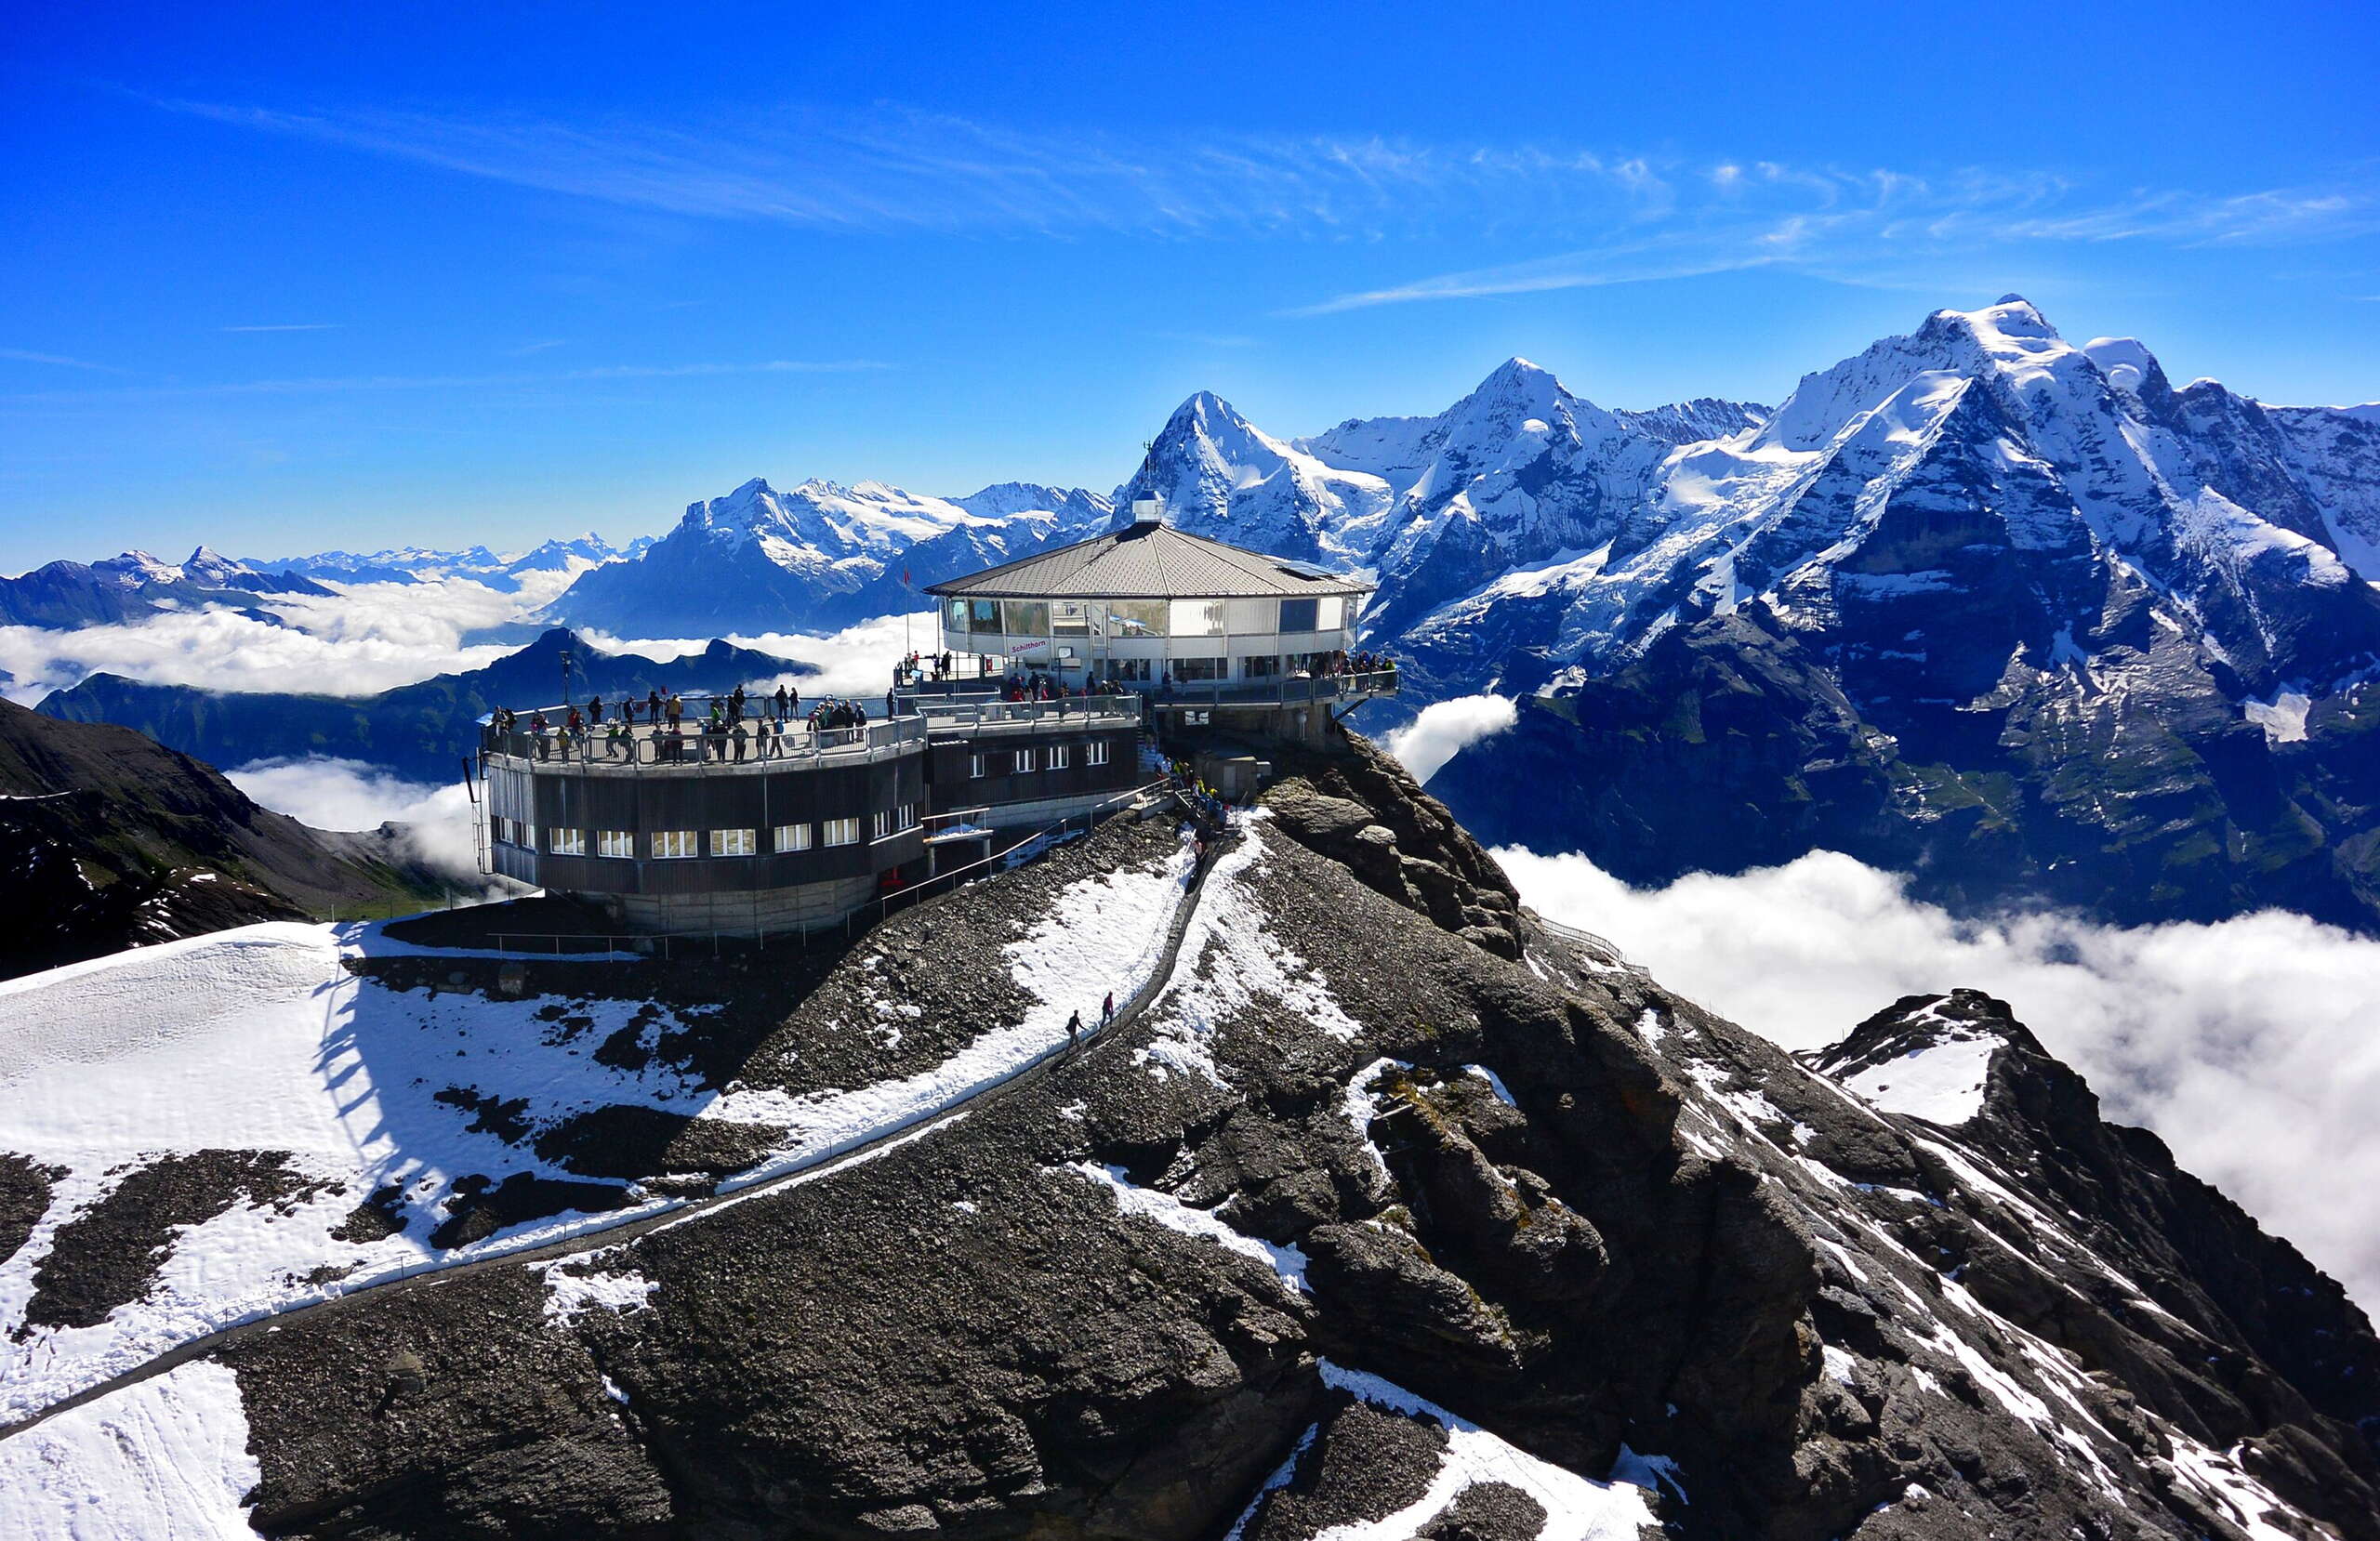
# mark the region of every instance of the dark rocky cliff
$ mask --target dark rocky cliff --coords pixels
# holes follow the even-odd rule
[[[2380,1538],[2373,1447],[2380,1343],[2337,1286],[2173,1163],[2153,1138],[2100,1122],[2087,1088],[1985,996],[1898,1002],[1823,1062],[1846,1081],[1959,1031],[1990,1050],[1976,1116],[1948,1126],[1882,1111],[1832,1078],[1539,925],[1471,838],[1387,762],[1354,744],[1297,763],[1206,878],[1171,985],[1129,1027],[876,1157],[566,1258],[362,1293],[229,1347],[262,1474],[252,1519],[266,1534],[311,1536],[1257,1538],[1295,1541],[1360,1520],[1434,1538],[1628,1534],[1641,1521],[1682,1537]],[[523,987],[561,1003],[594,988],[716,1001],[716,1029],[640,1049],[788,1093],[911,1073],[1012,1012],[996,940],[1021,934],[1069,883],[1150,855],[1171,831],[1119,823],[1043,863],[906,911],[817,967],[530,964]],[[888,1046],[847,1026],[866,1001],[913,1023]],[[418,964],[456,988],[494,988],[496,965]],[[706,1186],[705,1163],[676,1144],[641,1165]],[[573,1308],[565,1284],[598,1278],[635,1286]]]
[[[0,867],[11,879],[0,894],[0,978],[252,922],[364,914],[432,902],[448,891],[448,880],[424,868],[393,836],[322,833],[256,805],[210,767],[124,728],[55,720],[0,701]]]

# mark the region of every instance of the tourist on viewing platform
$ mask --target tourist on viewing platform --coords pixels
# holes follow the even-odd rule
[[[535,743],[536,757],[541,762],[549,757],[549,744],[547,737],[547,721],[541,710],[532,714],[529,731]]]
[[[587,710],[587,719],[590,726],[602,723],[605,719],[603,701],[600,693],[590,697]]]
[[[781,723],[787,718],[788,708],[788,692],[784,685],[780,684],[774,692],[775,718]]]
[[[677,731],[681,724],[683,711],[683,704],[681,698],[673,691],[668,697],[664,705],[667,720],[673,733]]]
[[[649,689],[646,700],[648,722],[657,726],[662,720],[663,703],[661,695],[657,689]]]
[[[733,719],[740,722],[744,716],[744,708],[747,698],[744,687],[739,684],[734,688],[729,698],[728,716]]]
[[[734,722],[731,732],[734,747],[734,759],[740,764],[746,760],[749,733],[739,717]]]

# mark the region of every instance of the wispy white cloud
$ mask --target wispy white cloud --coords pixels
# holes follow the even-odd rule
[[[2088,1077],[2112,1118],[2154,1128],[2186,1167],[2213,1182],[2347,1284],[2367,1309],[2380,1305],[2380,1126],[2369,1113],[2380,1093],[2380,1040],[2369,1031],[2373,1000],[2380,997],[2380,943],[2276,911],[2213,924],[2115,929],[2050,913],[1973,925],[1908,898],[1901,879],[1831,851],[1733,877],[1695,875],[1659,890],[1630,889],[1577,855],[1544,857],[1508,849],[1496,853],[1528,902],[1546,914],[1608,936],[1670,986],[1791,1049],[1821,1047],[1901,995],[1971,985],[2007,1000],[2045,1046]]]
[[[700,217],[772,221],[829,230],[928,230],[1054,235],[1120,231],[1175,240],[1258,235],[1357,241],[1443,234],[1547,242],[1557,255],[1325,296],[1294,313],[1316,314],[1425,300],[1532,293],[1783,266],[1844,282],[1902,285],[1912,263],[1984,251],[2132,241],[2180,245],[2248,245],[2340,238],[2380,230],[2380,204],[2367,166],[2334,185],[2233,190],[2109,189],[2052,170],[1810,166],[1749,156],[1711,159],[1609,152],[1552,144],[1428,143],[1368,135],[1129,134],[1104,128],[1014,128],[888,105],[859,114],[789,110],[694,124],[568,123],[538,118],[344,108],[312,112],[175,99],[158,106],[264,132],[303,138],[555,193]]]
[[[9,348],[0,348],[0,360],[4,360],[110,374],[121,374],[128,372],[117,367],[65,356]]]
[[[665,365],[607,365],[556,372],[462,375],[309,376],[238,381],[112,388],[94,390],[26,392],[0,395],[0,402],[25,403],[68,403],[224,396],[304,394],[364,391],[535,387],[571,383],[779,374],[837,374],[887,370],[894,366],[882,361],[855,359],[821,361],[774,360],[742,362],[709,362]]]
[[[271,323],[226,325],[218,329],[225,333],[301,333],[341,329],[343,323]]]
[[[2212,196],[2178,191],[2096,199],[2063,177],[2006,177],[1971,170],[1940,179],[1877,170],[1853,176],[1804,172],[1764,162],[1749,171],[1729,163],[1712,173],[1712,196],[1699,203],[1673,204],[1655,226],[1539,259],[1426,276],[1395,284],[1336,295],[1288,313],[1313,316],[1384,305],[1605,286],[1773,267],[1862,286],[1941,288],[1944,265],[1990,254],[1998,262],[2065,245],[2135,242],[2175,248],[2272,245],[2294,242],[2347,239],[2380,232],[2380,190],[2274,190],[2236,196]]]

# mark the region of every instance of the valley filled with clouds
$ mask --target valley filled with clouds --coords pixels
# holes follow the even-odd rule
[[[1973,986],[2007,1001],[2049,1051],[2085,1074],[2112,1119],[2149,1127],[2167,1141],[2182,1166],[2235,1197],[2272,1232],[2285,1236],[2369,1307],[2380,1300],[2380,1133],[2370,1114],[2380,1096],[2380,1041],[2372,1033],[2372,1003],[2380,997],[2380,943],[2279,911],[2208,924],[2104,927],[2051,912],[1970,922],[1906,897],[1902,879],[1836,852],[1815,852],[1786,865],[1728,876],[1697,874],[1658,889],[1630,889],[1578,855],[1542,856],[1510,847],[1493,853],[1540,914],[1605,935],[1670,987],[1796,1051],[1828,1045],[1902,995]]]

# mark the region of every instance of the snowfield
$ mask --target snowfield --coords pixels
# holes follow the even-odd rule
[[[994,1026],[929,1071],[800,1097],[737,1083],[717,1092],[662,1062],[627,1071],[598,1061],[596,1048],[629,1028],[648,1048],[665,1033],[699,1028],[701,1017],[634,999],[493,998],[465,990],[392,989],[345,967],[357,956],[428,953],[381,938],[377,928],[268,924],[149,948],[0,985],[0,1146],[62,1173],[28,1242],[0,1268],[0,1419],[10,1423],[222,1327],[420,1271],[533,1247],[687,1205],[686,1199],[600,1183],[537,1157],[524,1133],[596,1108],[628,1104],[705,1120],[784,1129],[771,1151],[718,1186],[732,1193],[802,1171],[946,1113],[1066,1047],[1065,1017],[1078,1009],[1093,1031],[1107,991],[1121,1007],[1152,978],[1194,865],[1186,844],[1155,863],[1079,880],[1059,892],[1037,929],[1008,949],[1015,980],[1038,1001],[1021,1022]],[[63,1231],[160,1159],[196,1152],[279,1154],[280,1172],[246,1154],[248,1179],[217,1213],[168,1231],[161,1262],[137,1295],[86,1326],[27,1319]],[[567,1209],[446,1247],[431,1241],[459,1192],[517,1177],[567,1183],[600,1213]],[[557,1311],[628,1304],[632,1283],[610,1286],[553,1272]],[[354,1224],[366,1200],[402,1229]]]
[[[247,1451],[248,1429],[234,1374],[230,1368],[203,1361],[186,1364],[93,1404],[69,1410],[24,1436],[0,1442],[0,1494],[7,1495],[11,1541],[228,1541],[253,1536],[242,1500],[261,1481],[260,1464]]]
[[[1983,1090],[1992,1056],[2001,1046],[1997,1038],[1981,1034],[1944,1038],[1929,1047],[1858,1072],[1842,1082],[1880,1109],[1953,1127],[1981,1114]]]

